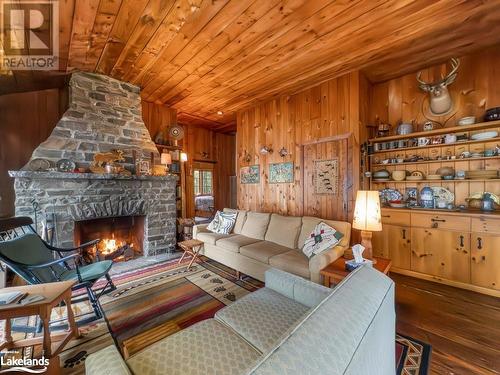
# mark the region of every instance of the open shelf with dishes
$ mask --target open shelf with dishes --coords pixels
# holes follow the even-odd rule
[[[484,209],[499,210],[500,204],[500,120],[476,124],[437,129],[428,131],[374,138],[369,140],[368,150],[369,154],[367,175],[370,179],[370,189],[381,191],[382,204],[386,207],[439,209],[462,210],[481,208],[482,200],[492,200],[493,203],[484,205]]]

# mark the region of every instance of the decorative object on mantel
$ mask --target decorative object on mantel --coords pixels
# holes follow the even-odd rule
[[[164,167],[165,171],[167,171],[167,173],[169,169],[169,165],[173,164],[172,163],[172,156],[171,154],[167,152],[163,152],[161,155],[161,163]]]
[[[428,93],[429,92],[430,110],[433,115],[444,115],[450,112],[453,106],[453,102],[447,87],[449,85],[455,81],[460,63],[459,58],[451,58],[451,64],[452,70],[447,75],[437,82],[429,83],[426,82],[421,79],[422,72],[418,73],[416,78],[419,84],[420,89]]]
[[[285,162],[283,163],[273,163],[269,164],[269,183],[292,183],[294,180],[294,162]]]
[[[260,154],[263,155],[271,154],[273,153],[273,149],[269,146],[264,145],[260,150]]]
[[[260,165],[254,165],[250,166],[240,167],[240,180],[241,184],[256,184],[260,182]]]
[[[28,169],[31,171],[48,171],[51,167],[51,163],[49,160],[41,158],[36,158],[31,160],[28,164]]]
[[[106,173],[106,165],[115,166],[115,162],[122,162],[126,160],[123,155],[123,151],[115,149],[109,152],[103,153],[97,153],[94,155],[94,159],[89,168],[91,172],[96,173]],[[115,174],[119,171],[115,170]],[[124,170],[123,167],[120,171]]]
[[[315,160],[313,169],[314,182],[315,194],[319,194],[338,195],[338,158],[327,160]]]
[[[367,191],[359,190],[357,193],[353,218],[353,228],[356,229],[361,230],[361,236],[362,240],[361,244],[365,249],[366,258],[372,260],[375,265],[376,261],[373,257],[371,240],[373,231],[382,231],[380,199],[379,198],[379,192],[375,191]]]
[[[76,168],[76,164],[72,161],[68,159],[61,159],[56,163],[56,167],[59,172],[74,172]]]
[[[149,160],[139,159],[138,160],[136,166],[136,175],[140,176],[145,175],[150,175],[151,173],[151,165]]]
[[[284,147],[282,147],[279,151],[279,153],[280,157],[284,158],[290,154],[288,150]]]

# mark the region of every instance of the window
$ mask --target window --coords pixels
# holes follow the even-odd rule
[[[196,196],[201,195],[213,195],[213,175],[212,171],[208,170],[194,170],[193,176],[194,184],[194,193]]]

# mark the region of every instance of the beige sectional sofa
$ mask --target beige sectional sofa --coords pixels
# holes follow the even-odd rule
[[[201,254],[262,281],[266,270],[272,267],[286,271],[310,280],[317,283],[321,283],[320,270],[341,256],[349,246],[351,226],[348,222],[328,220],[307,216],[301,217],[284,216],[275,214],[238,210],[224,209],[225,212],[235,211],[238,213],[236,223],[231,234],[226,235],[214,233],[207,230],[208,224],[196,225],[193,232],[194,238],[204,242],[204,247]],[[344,236],[338,245],[309,259],[302,253],[301,249],[306,238],[319,222],[324,222],[344,234]]]
[[[105,348],[89,356],[85,361],[86,375],[272,375],[281,374],[292,375],[315,374],[348,375],[386,375],[395,373],[395,328],[394,283],[388,277],[372,268],[363,266],[354,271],[332,290],[299,277],[274,269],[266,271],[265,287],[247,295],[217,312],[214,319],[207,319],[154,343],[124,361],[114,345]]]

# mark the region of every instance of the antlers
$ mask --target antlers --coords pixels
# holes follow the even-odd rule
[[[458,69],[461,61],[457,58],[451,58],[451,65],[452,69],[447,75],[437,82],[429,83],[426,82],[421,79],[422,72],[421,71],[418,73],[416,78],[419,83],[420,88],[425,91],[430,91],[433,87],[438,86],[446,86],[452,83],[456,78]]]

